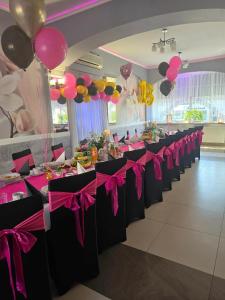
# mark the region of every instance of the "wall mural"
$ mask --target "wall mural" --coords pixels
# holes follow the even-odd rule
[[[43,70],[38,62],[34,61],[26,71],[21,70],[8,60],[4,55],[0,53],[0,138],[12,138],[24,135],[42,134],[50,131],[51,125],[49,118],[49,108],[48,93],[45,89],[45,85],[43,75]]]

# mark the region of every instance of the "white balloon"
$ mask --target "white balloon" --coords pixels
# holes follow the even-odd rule
[[[21,97],[16,94],[12,93],[11,95],[0,95],[0,106],[5,110],[11,112],[15,111],[22,106],[23,106],[23,99]]]

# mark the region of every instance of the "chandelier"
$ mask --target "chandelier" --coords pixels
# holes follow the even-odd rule
[[[171,50],[172,51],[176,51],[176,42],[175,38],[172,38],[166,39],[166,33],[169,31],[165,28],[162,29],[163,37],[164,38],[160,38],[160,41],[155,43],[153,43],[152,47],[152,51],[156,53],[159,48],[160,53],[164,53],[166,49],[166,46],[169,46]]]

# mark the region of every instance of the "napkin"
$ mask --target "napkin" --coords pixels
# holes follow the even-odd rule
[[[64,163],[65,161],[65,152],[64,152],[57,158],[56,162],[60,162]]]
[[[86,173],[86,170],[83,168],[79,162],[77,162],[77,173],[80,174]]]
[[[20,175],[24,176],[25,175],[29,175],[30,174],[30,170],[29,161],[28,159],[20,169],[19,171]]]

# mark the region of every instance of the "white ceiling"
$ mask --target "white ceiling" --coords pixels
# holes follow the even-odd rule
[[[215,22],[217,23],[208,22],[206,23],[199,23],[174,26],[168,28],[167,38],[175,37],[177,42],[177,51],[182,51],[182,59],[184,60],[195,61],[211,59],[215,57],[225,55],[225,22]],[[161,29],[158,29],[131,36],[108,44],[100,48],[113,54],[131,61],[146,67],[150,67],[158,65],[161,61],[168,61],[177,52],[172,52],[169,47],[164,54],[156,53],[152,52],[152,43],[158,41],[162,36]]]

